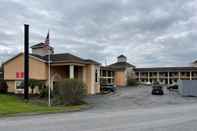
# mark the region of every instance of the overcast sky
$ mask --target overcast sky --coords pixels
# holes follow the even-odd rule
[[[162,66],[184,66],[189,65],[192,61],[197,59],[197,0],[0,0],[0,60],[3,61],[23,50],[23,27],[24,23],[30,24],[30,46],[44,40],[49,29],[51,38],[50,43],[55,49],[55,53],[63,53],[68,52],[82,57],[83,58],[90,58],[105,64],[105,58],[108,64],[115,62],[118,55],[123,54],[127,56],[129,62],[139,67]]]

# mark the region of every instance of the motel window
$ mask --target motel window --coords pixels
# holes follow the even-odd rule
[[[111,79],[108,79],[108,84],[111,84],[112,83]]]
[[[16,81],[16,89],[24,89],[24,82],[22,81]]]
[[[111,77],[112,75],[110,70],[108,73],[108,77]]]
[[[114,79],[111,79],[111,82],[114,83]]]
[[[101,75],[106,76],[106,72],[107,71],[103,70],[103,74]]]

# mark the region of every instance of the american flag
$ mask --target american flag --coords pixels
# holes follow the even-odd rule
[[[49,44],[50,40],[49,35],[49,31],[45,40],[44,45],[45,47],[49,48]]]

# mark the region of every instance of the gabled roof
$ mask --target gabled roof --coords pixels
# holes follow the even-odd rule
[[[85,61],[89,63],[92,63],[100,65],[101,63],[95,61],[90,59],[86,59]]]
[[[83,59],[74,55],[67,53],[63,53],[65,54],[52,54],[50,55],[51,61],[52,64],[61,63],[73,63],[88,64],[92,64],[99,65],[101,64],[93,60],[87,59]],[[34,59],[39,60],[39,61],[47,63],[48,61],[48,55],[42,56],[35,54],[30,54],[29,56]],[[5,62],[4,61],[3,65],[9,62],[10,61],[11,61],[17,57],[23,54],[24,53],[20,53],[15,56],[9,59]]]
[[[3,63],[2,62],[2,66],[9,62],[13,60],[19,56],[25,54],[22,52],[20,53],[19,53],[6,61]],[[33,56],[35,55],[30,54],[30,57],[38,60],[42,62],[47,62],[41,58],[37,57]]]
[[[83,59],[77,56],[73,55],[69,53],[63,53],[61,54],[52,54],[50,55],[50,59],[51,63],[61,63],[65,62],[67,63],[71,62],[70,63],[74,62],[74,63],[89,64],[96,64],[100,65],[101,64],[93,60],[87,59]],[[34,54],[30,54],[32,55],[39,58],[40,59],[44,59],[42,60],[48,61],[48,55],[42,56],[41,56]]]
[[[135,68],[135,66],[127,62],[117,62],[108,66],[107,67],[118,70],[123,70],[127,68],[131,67]]]

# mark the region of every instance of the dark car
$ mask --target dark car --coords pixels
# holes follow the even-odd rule
[[[116,90],[116,89],[114,85],[108,85],[110,84],[106,85],[101,85],[101,92],[105,94],[110,93],[112,92],[113,94]]]
[[[163,95],[164,94],[163,87],[158,83],[154,83],[152,87],[152,95]]]
[[[172,85],[171,85],[166,88],[169,90],[178,90],[178,85],[176,84]]]

